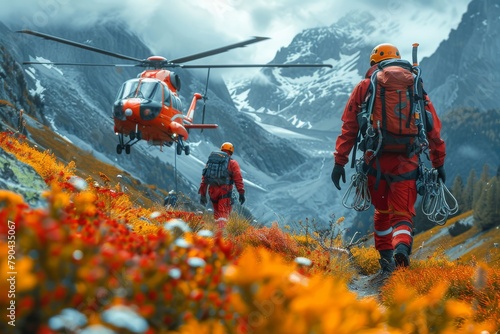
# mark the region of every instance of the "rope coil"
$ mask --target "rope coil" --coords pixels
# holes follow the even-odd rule
[[[371,205],[371,196],[368,187],[368,178],[367,173],[368,169],[366,167],[373,158],[376,157],[382,145],[382,133],[380,127],[380,121],[378,121],[377,132],[371,125],[367,130],[367,137],[369,137],[373,140],[377,140],[377,145],[375,149],[367,149],[361,158],[356,161],[356,173],[351,178],[350,184],[346,192],[343,197],[342,202],[343,206],[349,209],[353,209],[357,211],[365,211],[369,209]],[[375,137],[378,133],[378,138]]]
[[[351,181],[349,186],[344,195],[342,201],[343,206],[349,209],[353,209],[357,211],[365,211],[369,209],[371,205],[371,196],[368,187],[368,180],[367,173],[363,169],[363,159],[359,159],[357,162],[356,167],[357,172],[351,177]]]
[[[422,165],[421,164],[419,178],[417,182],[417,188],[419,192],[423,197],[421,205],[422,211],[427,217],[431,221],[438,225],[444,225],[449,215],[454,214],[459,210],[458,203],[456,199],[438,176],[438,172],[435,168],[429,169]]]

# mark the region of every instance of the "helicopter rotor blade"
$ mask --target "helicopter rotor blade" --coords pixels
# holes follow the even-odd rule
[[[60,43],[69,45],[80,48],[99,53],[121,59],[134,61],[138,62],[142,62],[143,60],[137,58],[124,55],[104,50],[99,48],[76,42],[54,36],[34,31],[25,29],[26,30],[21,30],[16,32],[32,35],[35,36],[54,41]]]
[[[318,67],[322,67],[333,68],[333,66],[329,64],[224,64],[220,65],[180,65],[181,68],[191,69],[202,68],[258,68],[256,67],[263,68],[297,68]]]
[[[138,64],[106,64],[84,63],[73,63],[51,62],[42,62],[30,61],[26,61],[21,64],[28,65],[44,65],[65,66],[88,66],[119,67],[139,67],[142,65]]]
[[[169,62],[176,63],[182,63],[210,56],[228,51],[235,48],[244,47],[250,44],[256,43],[265,40],[269,39],[269,37],[262,37],[254,36],[253,38],[245,41],[229,45],[211,50],[179,58],[171,60]]]

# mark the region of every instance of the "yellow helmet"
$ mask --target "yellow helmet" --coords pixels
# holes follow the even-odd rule
[[[225,151],[229,153],[231,156],[234,152],[234,148],[233,144],[229,142],[226,142],[222,144],[220,149],[221,151]]]
[[[384,43],[376,46],[372,51],[370,57],[370,65],[372,66],[375,64],[387,59],[395,59],[393,58],[401,59],[401,57],[399,51],[394,45],[388,43]]]

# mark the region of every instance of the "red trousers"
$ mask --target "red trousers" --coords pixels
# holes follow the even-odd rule
[[[369,173],[368,178],[368,185],[371,196],[372,202],[375,208],[374,219],[374,232],[375,248],[380,251],[394,249],[398,244],[402,243],[411,248],[413,240],[413,218],[415,215],[415,204],[417,196],[416,185],[416,173],[418,169],[418,157],[409,158],[395,154],[383,154],[378,159],[378,163],[372,163],[372,169]],[[377,167],[381,175],[378,180],[376,173]]]
[[[211,200],[214,212],[214,218],[217,224],[220,229],[224,228],[227,223],[230,214],[232,210],[231,199],[232,185],[224,185],[222,186],[210,186],[208,190],[209,196]]]

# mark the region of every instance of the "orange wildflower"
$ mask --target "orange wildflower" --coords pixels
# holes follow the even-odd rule
[[[95,215],[96,211],[97,210],[95,205],[94,204],[97,198],[95,194],[93,192],[89,191],[85,191],[85,192],[78,193],[74,198],[74,203],[77,213],[84,214],[90,216],[91,216]]]

